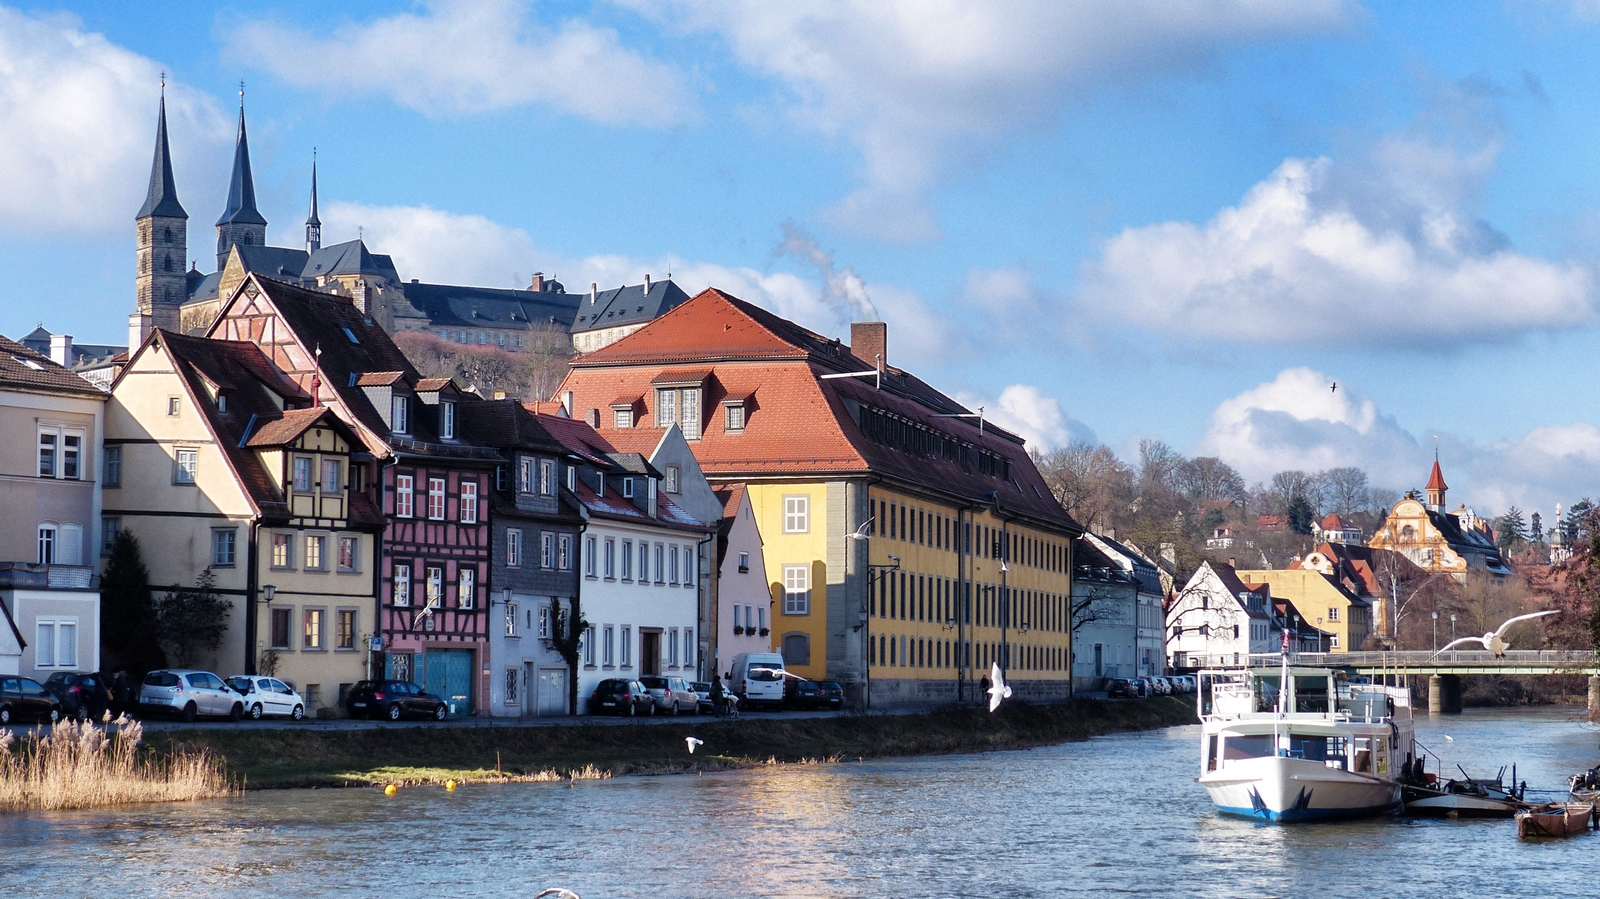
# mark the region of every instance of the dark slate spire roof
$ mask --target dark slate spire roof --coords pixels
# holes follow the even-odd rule
[[[306,224],[313,226],[320,226],[321,223],[318,214],[317,177],[316,162],[314,157],[311,182],[310,205],[309,215]]]
[[[176,190],[169,150],[163,88],[158,117],[158,130],[151,175],[146,200],[136,215],[136,219],[157,216],[187,219],[187,214],[179,202]]]
[[[236,149],[227,206],[217,225],[231,224],[253,224],[265,226],[267,222],[257,209],[248,150],[244,110],[241,103]]]

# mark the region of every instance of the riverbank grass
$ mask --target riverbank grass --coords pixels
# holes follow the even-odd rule
[[[89,722],[60,722],[48,733],[36,730],[18,740],[11,732],[0,734],[0,810],[61,810],[95,808],[136,803],[182,801],[226,796],[233,792],[221,760],[207,751],[184,750],[153,755],[141,753],[142,724],[124,718],[104,726]]]

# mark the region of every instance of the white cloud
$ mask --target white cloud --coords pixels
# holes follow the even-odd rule
[[[936,232],[935,216],[924,200],[926,190],[951,167],[980,158],[1018,132],[1047,129],[1055,123],[1065,105],[1109,83],[1204,68],[1227,45],[1338,28],[1347,19],[1344,0],[1132,0],[1100,4],[1063,3],[1052,0],[1001,4],[961,3],[954,0],[860,0],[838,3],[656,2],[616,0],[646,15],[661,17],[685,31],[719,33],[742,65],[775,78],[788,89],[786,110],[801,126],[851,141],[863,155],[862,186],[831,210],[838,221],[857,230],[894,239],[925,239]]]
[[[1307,368],[1284,369],[1276,378],[1223,401],[1212,413],[1206,433],[1193,452],[1218,456],[1234,466],[1250,481],[1263,481],[1279,470],[1296,469],[1312,471],[1345,465],[1366,469],[1373,484],[1402,489],[1422,487],[1432,462],[1433,436],[1437,434],[1452,507],[1461,501],[1475,506],[1480,514],[1497,515],[1510,506],[1550,511],[1557,502],[1565,504],[1594,493],[1594,472],[1600,461],[1600,429],[1587,423],[1539,427],[1516,439],[1484,443],[1444,431],[1414,433],[1380,411],[1374,401],[1340,381],[1337,392],[1330,389],[1336,378]]]
[[[616,32],[572,18],[553,26],[534,19],[525,0],[430,0],[419,13],[407,12],[359,23],[348,23],[324,35],[267,21],[246,21],[228,36],[231,56],[266,69],[292,85],[334,95],[386,95],[401,105],[435,116],[492,111],[535,104],[604,123],[667,126],[693,116],[694,103],[676,69],[625,48]]]
[[[1177,221],[1127,229],[1107,242],[1100,259],[1086,265],[1078,306],[1103,321],[1131,324],[1178,337],[1257,343],[1451,346],[1469,342],[1507,340],[1534,330],[1556,330],[1584,325],[1595,320],[1595,284],[1590,271],[1576,264],[1550,261],[1515,252],[1504,237],[1471,215],[1469,208],[1493,165],[1497,147],[1488,141],[1466,151],[1407,134],[1380,141],[1365,158],[1343,163],[1328,159],[1289,159],[1233,206],[1201,225]]]
[[[1088,426],[1064,413],[1058,400],[1036,386],[1027,384],[1013,384],[1003,389],[996,400],[968,393],[958,393],[955,399],[975,412],[982,405],[985,419],[1024,438],[1029,448],[1044,451],[1060,448],[1079,440],[1097,444],[1098,438]]]
[[[132,218],[145,194],[154,144],[160,64],[108,41],[103,35],[84,31],[80,19],[66,14],[35,16],[0,6],[0,170],[6,177],[0,200],[0,232],[132,231]],[[181,197],[187,160],[221,157],[232,133],[228,118],[212,98],[169,80],[167,92],[170,141],[178,170]]]

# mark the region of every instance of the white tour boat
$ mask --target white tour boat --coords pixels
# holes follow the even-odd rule
[[[1375,815],[1401,806],[1403,777],[1410,771],[1415,755],[1409,689],[1351,681],[1338,669],[1290,667],[1285,657],[1280,667],[1201,672],[1201,775],[1199,779],[1220,812],[1271,822],[1288,822]]]

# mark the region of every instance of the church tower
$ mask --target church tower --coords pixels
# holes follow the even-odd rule
[[[1446,492],[1448,488],[1444,480],[1439,463],[1436,456],[1426,489],[1428,506],[1439,513],[1444,511]]]
[[[232,246],[265,246],[267,222],[257,209],[249,157],[243,103],[243,90],[241,85],[239,122],[236,148],[227,206],[217,224],[217,270],[222,271]]]
[[[146,199],[136,215],[137,240],[136,316],[141,322],[141,338],[147,335],[151,327],[178,330],[180,309],[187,298],[186,266],[187,242],[186,234],[187,214],[178,200],[169,150],[163,81],[153,165]]]
[[[306,249],[308,254],[313,253],[321,248],[321,224],[318,214],[317,177],[315,153],[314,152],[313,168],[311,182],[310,207],[308,218],[306,222]]]

